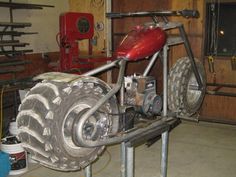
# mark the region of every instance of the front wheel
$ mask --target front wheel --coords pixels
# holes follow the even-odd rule
[[[206,85],[206,77],[204,67],[201,62],[199,62],[196,58],[195,60],[198,71],[203,85],[202,89],[198,90],[198,84],[193,71],[192,68],[190,59],[187,57],[183,57],[178,60],[175,65],[171,68],[168,80],[168,109],[180,116],[184,116],[188,117],[191,116],[196,113],[199,109],[201,105],[205,95]]]

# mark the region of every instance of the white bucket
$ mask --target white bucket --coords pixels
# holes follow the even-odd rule
[[[19,131],[17,127],[17,126],[16,122],[11,122],[9,127],[9,131],[11,135],[16,136],[18,135]]]
[[[13,138],[11,137],[7,137],[3,139],[2,138],[1,150],[4,152],[9,154],[11,166],[11,170],[9,174],[12,175],[18,175],[24,173],[28,170],[27,153],[26,153],[21,145],[21,143],[17,142],[13,144],[8,143],[7,138]]]

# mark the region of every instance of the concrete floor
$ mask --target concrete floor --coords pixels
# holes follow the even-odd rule
[[[219,124],[206,123],[202,122],[198,123],[183,122],[170,133],[169,155],[168,168],[168,177],[236,177],[236,126],[232,126]],[[144,145],[140,146],[135,149],[135,177],[160,177],[160,150],[161,144],[160,141],[148,148]],[[120,145],[107,147],[108,152],[106,152],[100,157],[98,161],[93,164],[93,176],[100,177],[119,177],[120,163],[119,157]],[[60,172],[48,169],[38,165],[31,165],[30,171],[20,176],[22,177],[84,177],[84,172]],[[103,168],[109,160],[110,157],[111,159],[107,167],[104,170]]]

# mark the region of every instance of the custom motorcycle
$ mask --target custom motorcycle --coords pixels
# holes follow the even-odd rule
[[[178,11],[166,11],[123,13],[108,13],[107,18],[118,18],[142,16],[150,16],[154,21],[137,26],[126,35],[117,49],[114,54],[113,61],[97,68],[80,75],[57,72],[44,73],[34,78],[41,81],[31,88],[19,108],[19,113],[17,117],[17,122],[19,130],[19,137],[23,146],[31,155],[33,159],[37,160],[43,165],[57,170],[68,171],[78,170],[85,167],[97,159],[98,155],[102,153],[106,145],[116,144],[123,142],[127,142],[134,139],[147,140],[147,133],[152,133],[172,121],[179,118],[192,119],[196,118],[196,114],[200,107],[204,97],[206,79],[203,65],[200,61],[194,58],[186,33],[182,24],[178,22],[169,22],[167,16],[182,16],[188,18],[192,17],[195,18],[199,16],[198,12],[194,10],[182,10]],[[167,72],[168,47],[180,44],[185,46],[188,56],[178,59],[172,68]],[[156,81],[155,77],[149,75],[150,70],[153,69],[154,64],[158,57],[162,59],[164,75],[163,76],[164,83],[163,94],[158,95],[156,91]],[[140,60],[147,60],[149,61],[143,73],[126,76],[125,71],[128,62],[136,62]],[[114,68],[118,68],[119,70],[117,81],[113,84],[109,84],[95,76],[100,73],[108,71]],[[178,29],[181,35],[173,37],[166,32],[173,29]]]

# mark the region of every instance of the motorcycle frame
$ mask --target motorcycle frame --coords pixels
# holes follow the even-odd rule
[[[121,99],[120,105],[122,106],[124,98],[124,94],[121,93],[124,91],[123,87],[126,65],[129,60],[128,58],[118,58],[110,63],[104,65],[92,70],[85,73],[82,76],[91,76],[108,71],[114,68],[119,68],[119,72],[117,82],[113,86],[111,90],[103,97],[90,109],[75,123],[75,129],[72,136],[76,139],[75,143],[79,146],[88,147],[94,147],[107,145],[130,141],[133,137],[140,137],[148,131],[151,131],[159,127],[165,127],[172,123],[170,122],[177,118],[167,114],[167,99],[168,95],[167,91],[168,75],[168,51],[169,47],[175,45],[180,44],[184,44],[186,50],[193,69],[193,73],[195,74],[198,84],[198,88],[195,87],[191,89],[197,89],[201,90],[203,88],[199,73],[198,72],[191,48],[185,31],[182,23],[174,22],[169,22],[164,19],[163,22],[157,22],[155,17],[154,19],[153,17],[154,23],[150,24],[149,22],[147,25],[156,25],[153,27],[158,27],[164,30],[179,29],[180,37],[168,37],[166,42],[164,46],[152,56],[142,75],[147,76],[154,65],[160,53],[163,52],[163,109],[162,116],[157,117],[157,121],[152,123],[145,128],[141,128],[127,132],[121,136],[109,137],[102,139],[98,141],[88,141],[79,137],[83,137],[83,127],[87,119],[92,115],[108,100],[120,91]],[[81,76],[76,75],[61,73],[45,73],[35,78],[36,80],[39,79],[53,80],[59,82],[69,82],[72,80],[80,79]]]
[[[166,22],[164,19],[164,23],[155,23],[159,27],[166,30],[177,28],[179,29],[181,38],[168,38],[166,43],[160,51],[158,51],[153,55],[143,73],[143,76],[147,76],[161,52],[163,52],[163,110],[162,115],[157,117],[156,121],[152,122],[145,127],[130,131],[127,131],[121,134],[118,134],[114,137],[101,139],[97,142],[86,141],[82,140],[79,142],[78,146],[88,147],[95,147],[121,143],[121,177],[133,177],[134,168],[134,149],[135,143],[143,142],[161,134],[162,139],[161,162],[161,177],[166,177],[167,175],[168,137],[169,129],[175,126],[174,124],[180,120],[176,117],[170,116],[167,112],[167,102],[168,94],[167,90],[168,76],[168,50],[170,46],[184,43],[188,55],[198,84],[199,88],[192,88],[195,89],[202,89],[201,77],[200,78],[189,42],[183,26],[181,23]],[[96,112],[106,101],[120,91],[120,106],[124,106],[124,82],[125,70],[128,59],[126,58],[117,58],[117,60],[90,71],[81,76],[91,76],[119,67],[119,73],[117,81],[113,88],[102,98],[96,103],[94,107],[87,111],[77,123],[80,125],[78,130],[73,132],[74,138],[81,137],[82,133],[83,125],[89,116]],[[83,81],[83,77],[76,75],[57,72],[53,72],[51,73],[46,73],[33,78],[36,80],[49,80],[66,83],[69,85],[73,84],[81,80]],[[134,14],[138,14],[138,16],[149,15],[153,17],[154,23],[156,21],[155,15],[178,15],[179,13],[183,16],[194,16],[195,11],[184,10],[179,12],[178,11],[150,12],[141,13],[143,12],[123,14],[125,16],[131,16]],[[85,169],[85,177],[92,177],[91,165],[88,165]],[[184,11],[185,15],[182,15]],[[155,14],[153,16],[149,14]]]
[[[169,46],[171,46],[183,43],[185,47],[186,51],[191,62],[192,68],[198,82],[199,89],[202,89],[202,83],[194,60],[193,53],[190,46],[187,36],[182,23],[174,22],[170,22],[166,23],[159,23],[159,27],[165,30],[173,29],[178,28],[180,33],[181,38],[169,38],[164,46],[161,50],[156,52],[151,58],[142,75],[143,76],[147,76],[153,67],[162,49],[163,52],[163,108],[162,117],[168,117],[167,110],[168,110],[167,106],[168,90],[167,92],[168,84],[167,86],[168,80],[168,52]],[[93,76],[115,68],[119,67],[119,74],[116,83],[113,88],[90,109],[81,117],[74,135],[72,136],[77,137],[83,137],[83,126],[87,119],[97,111],[105,102],[118,93],[122,86],[124,82],[125,70],[128,60],[129,59],[123,58],[119,58],[111,63],[109,63],[83,74],[83,76]],[[157,122],[145,128],[141,129],[135,130],[122,136],[115,137],[102,140],[98,141],[100,142],[94,141],[85,141],[79,138],[77,138],[77,142],[82,146],[87,147],[94,147],[113,144],[120,143],[126,141],[130,139],[162,124],[162,120],[161,122]],[[122,97],[121,100],[125,100]],[[123,96],[125,95],[121,94]]]

